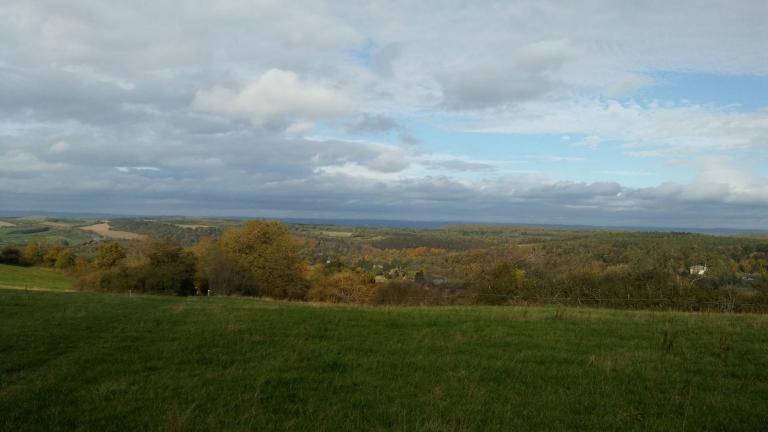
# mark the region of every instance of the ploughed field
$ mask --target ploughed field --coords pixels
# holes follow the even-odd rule
[[[768,420],[768,316],[621,311],[548,307],[361,307],[263,301],[246,298],[190,298],[12,290],[0,290],[0,430],[116,430],[505,430],[764,430]]]

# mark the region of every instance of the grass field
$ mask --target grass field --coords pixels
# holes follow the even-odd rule
[[[37,267],[23,267],[0,264],[0,287],[5,288],[22,288],[35,289],[58,290],[67,290],[72,289],[72,278],[59,272],[49,269]]]
[[[524,307],[379,308],[322,306],[238,298],[187,298],[0,290],[0,430],[357,430],[762,430],[768,422],[768,317],[757,315],[719,315]]]

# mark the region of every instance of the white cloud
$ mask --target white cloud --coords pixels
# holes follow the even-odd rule
[[[608,99],[581,98],[561,101],[531,101],[517,106],[510,110],[466,121],[459,128],[471,131],[522,134],[582,134],[581,146],[594,147],[607,141],[615,141],[630,146],[635,154],[642,155],[642,147],[670,149],[686,152],[705,149],[716,150],[729,150],[755,148],[768,149],[768,110],[748,112],[735,111],[729,107],[693,104],[673,104],[661,105],[657,102],[640,103],[635,101],[623,102]]]
[[[217,87],[210,90],[198,91],[195,96],[193,106],[197,109],[232,118],[248,120],[256,126],[274,123],[291,126],[294,131],[300,128],[306,131],[308,122],[337,118],[350,113],[356,107],[352,98],[332,86],[300,79],[296,73],[278,69],[269,69],[254,81],[238,91]]]

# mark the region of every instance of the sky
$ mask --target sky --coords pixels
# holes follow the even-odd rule
[[[198,1],[3,0],[0,4],[0,210],[208,216],[384,219],[586,225],[768,229],[768,2],[763,0],[585,1],[363,1],[206,0]]]

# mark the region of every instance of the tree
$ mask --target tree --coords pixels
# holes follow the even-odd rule
[[[165,240],[151,240],[143,246],[144,264],[130,266],[116,264],[113,268],[98,270],[82,278],[79,287],[91,287],[105,291],[122,292],[131,291],[164,294],[191,295],[195,293],[194,279],[195,275],[195,257],[191,252],[185,251],[173,242]],[[108,257],[114,257],[120,254],[104,254]]]
[[[483,271],[476,276],[473,284],[475,296],[478,303],[494,304],[502,304],[506,302],[522,288],[525,280],[526,272],[520,269],[516,269],[511,265],[507,263],[502,263],[496,265],[488,270]]]
[[[32,240],[26,244],[21,253],[21,263],[28,265],[33,265],[41,263],[43,259],[45,252],[45,248],[41,244],[36,241]]]
[[[118,243],[113,241],[100,244],[95,257],[95,264],[97,268],[104,269],[114,268],[120,261],[126,257],[126,250]]]
[[[68,248],[64,248],[59,251],[57,255],[54,263],[54,267],[60,270],[67,269],[73,266],[75,262],[75,257],[73,253]]]
[[[195,293],[194,281],[195,273],[195,256],[190,252],[186,251],[170,240],[151,240],[147,247],[147,253],[148,263],[140,267],[140,273],[142,277],[142,289],[147,292],[162,293],[172,293],[178,295],[191,295]]]
[[[255,290],[255,294],[280,298],[304,299],[309,285],[304,277],[304,262],[300,257],[294,240],[285,224],[275,221],[249,221],[244,226],[226,231],[220,240],[221,250],[250,272]]]
[[[232,255],[223,250],[220,243],[210,238],[204,238],[191,249],[197,258],[196,283],[201,295],[210,292],[214,295],[257,295],[258,291],[251,272],[239,261]]]

